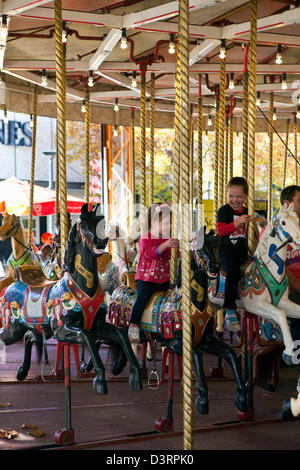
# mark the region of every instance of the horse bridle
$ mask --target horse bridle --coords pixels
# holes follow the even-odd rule
[[[9,237],[13,238],[13,239],[27,250],[29,251],[33,251],[33,249],[31,247],[24,244],[20,241],[15,238],[15,236],[18,230],[21,226],[21,224],[19,220],[17,218],[16,221],[13,225],[7,233],[6,231],[6,237],[9,238]]]

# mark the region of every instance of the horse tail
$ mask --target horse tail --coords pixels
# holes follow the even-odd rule
[[[121,346],[117,343],[113,342],[110,346],[108,356],[108,360],[110,360],[112,364],[111,369],[111,371],[113,375],[117,375],[121,373],[126,365],[127,361],[127,357],[124,351]]]

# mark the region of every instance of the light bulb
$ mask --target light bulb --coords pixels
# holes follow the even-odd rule
[[[6,45],[7,35],[8,35],[7,22],[7,17],[6,15],[2,15],[2,20],[0,30],[0,45]]]
[[[282,79],[281,89],[286,90],[287,88],[286,74],[283,74]]]
[[[7,112],[8,111],[4,110],[4,119],[3,117],[4,124],[7,124],[8,123],[8,119]]]
[[[168,51],[170,54],[174,54],[175,53],[175,49],[174,34],[170,34],[169,48]]]
[[[118,112],[119,110],[118,99],[115,100],[114,109],[113,107],[114,111]]]
[[[281,45],[278,45],[277,48],[276,58],[275,60],[276,64],[280,65],[281,63],[282,65],[282,60]]]
[[[63,28],[62,31],[62,43],[65,44],[67,43],[67,34],[65,26],[65,22],[63,22],[62,27]]]
[[[219,56],[222,60],[223,59],[226,57],[226,44],[225,40],[222,39],[221,42],[221,46],[219,54]]]
[[[116,137],[118,136],[118,132],[116,126],[115,127],[113,132],[113,136]]]
[[[123,49],[127,49],[128,45],[127,44],[126,29],[124,28],[122,28],[122,36],[120,44],[120,48]]]
[[[34,115],[30,114],[30,118],[29,125],[31,129],[33,126],[33,116]]]
[[[212,123],[211,116],[209,115],[207,123],[207,126],[212,126]]]
[[[89,71],[88,85],[89,87],[93,87],[94,85],[93,72],[91,71]]]
[[[136,74],[134,71],[133,74],[132,79],[131,86],[135,88],[136,86],[137,88]]]
[[[297,109],[296,118],[300,119],[300,106],[298,105]]]
[[[257,95],[256,102],[256,106],[260,106],[261,102],[260,97],[260,92],[258,92]]]
[[[274,107],[273,121],[276,121],[277,119],[276,109]]]
[[[42,76],[41,85],[45,87],[47,86],[47,81],[46,72],[44,68],[42,71]]]
[[[86,111],[86,104],[84,99],[83,102],[81,106],[81,112],[85,113]]]
[[[230,76],[229,89],[234,89],[235,85],[234,80],[234,75],[233,72]]]

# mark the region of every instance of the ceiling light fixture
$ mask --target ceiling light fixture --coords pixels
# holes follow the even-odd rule
[[[127,49],[128,45],[127,45],[126,28],[122,28],[122,34],[120,46],[121,49]]]
[[[221,46],[219,54],[219,56],[221,59],[225,59],[226,57],[226,43],[225,39],[222,39],[221,42]]]
[[[170,34],[169,48],[168,51],[170,54],[174,54],[175,53],[175,49],[174,34]]]
[[[62,43],[65,44],[67,43],[67,35],[66,26],[66,22],[63,21],[62,24]]]
[[[114,111],[118,112],[119,111],[118,98],[116,98],[115,101],[114,107]]]
[[[231,73],[230,76],[229,89],[234,89],[235,85],[234,80],[234,73]]]
[[[276,58],[275,60],[276,64],[280,65],[281,63],[282,65],[282,54],[281,45],[278,45],[277,48]]]
[[[136,74],[136,73],[134,70],[133,72],[131,84],[132,87],[135,88],[137,87]]]
[[[283,72],[282,77],[281,89],[286,90],[287,88],[287,75],[288,74],[284,73]]]
[[[86,111],[86,102],[84,99],[81,106],[81,112],[85,113]]]
[[[91,69],[89,72],[88,85],[89,87],[93,87],[94,85],[93,72]]]
[[[44,68],[42,71],[42,76],[41,85],[45,87],[47,86],[47,80],[46,71]]]
[[[260,106],[261,102],[260,97],[260,92],[257,92],[256,105],[256,106]]]
[[[276,121],[277,119],[276,108],[274,108],[273,119],[273,121]]]

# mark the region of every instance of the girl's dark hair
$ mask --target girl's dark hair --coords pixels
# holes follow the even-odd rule
[[[241,186],[243,189],[244,193],[248,195],[248,184],[245,178],[241,177],[235,177],[231,178],[227,185],[227,190],[232,186]]]
[[[171,216],[171,209],[169,205],[166,203],[162,202],[160,203],[156,203],[151,205],[148,209],[146,214],[147,226],[148,231],[150,231],[153,223],[158,221],[160,222],[163,218],[167,216],[170,218]]]
[[[280,198],[281,205],[283,205],[284,201],[286,200],[290,202],[292,202],[293,199],[297,191],[300,191],[300,186],[296,185],[291,185],[289,186],[288,186],[281,191]]]

